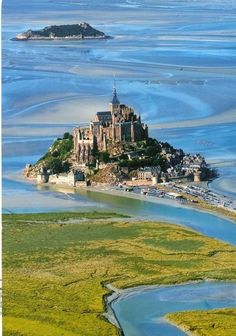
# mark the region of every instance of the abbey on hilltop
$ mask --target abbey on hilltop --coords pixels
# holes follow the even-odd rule
[[[79,127],[74,129],[74,152],[75,158],[78,164],[88,164],[92,163],[93,157],[93,152],[97,150],[100,151],[107,151],[108,145],[111,144],[115,144],[125,142],[135,142],[149,139],[148,138],[148,127],[146,124],[142,123],[140,115],[137,115],[132,108],[120,103],[119,99],[118,99],[115,85],[114,84],[112,101],[109,104],[109,111],[97,112],[93,121],[90,122],[90,126],[86,128]]]
[[[68,132],[64,134],[63,138],[58,138],[50,147],[46,154],[42,157],[33,165],[27,165],[25,172],[26,177],[37,177],[38,183],[44,183],[65,184],[75,186],[85,186],[89,183],[106,183],[110,185],[116,184],[124,181],[133,185],[148,185],[155,184],[159,181],[165,182],[171,180],[193,180],[196,182],[214,177],[215,173],[207,165],[204,158],[199,154],[186,154],[180,149],[176,149],[166,142],[161,142],[155,139],[149,137],[147,124],[142,123],[140,115],[137,115],[132,108],[120,103],[117,95],[116,88],[114,85],[112,101],[109,104],[109,111],[97,112],[94,118],[90,123],[88,127],[76,127],[73,131],[73,135]]]

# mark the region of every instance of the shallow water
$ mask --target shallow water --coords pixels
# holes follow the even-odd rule
[[[113,301],[111,305],[122,328],[125,336],[154,336],[152,335],[179,336],[187,334],[167,322],[164,318],[167,313],[190,310],[205,310],[226,307],[234,307],[236,300],[236,284],[232,283],[216,282],[205,282],[201,283],[172,286],[157,288],[150,287],[142,290],[138,288],[126,293],[122,294],[117,300]]]
[[[219,239],[230,243],[236,246],[236,227],[235,223],[228,220],[206,212],[202,212],[190,208],[186,208],[173,202],[173,205],[149,202],[145,199],[141,200],[127,198],[120,196],[116,196],[99,193],[88,191],[80,191],[79,195],[85,196],[89,199],[96,202],[99,204],[106,204],[111,208],[123,213],[129,214],[133,216],[139,216],[148,219],[162,220],[183,225],[191,228],[205,235]],[[78,193],[71,196],[76,199]]]
[[[236,197],[236,168],[233,164],[229,164],[222,168],[220,166],[218,169],[219,177],[210,183],[210,187],[212,190],[222,194],[226,195],[235,199]]]
[[[219,8],[210,8],[206,11],[205,4],[190,6],[189,2],[168,2],[164,8],[148,1],[142,2],[130,9],[131,4],[124,1],[108,2],[103,0],[98,3],[92,2],[46,2],[32,1],[29,7],[26,1],[21,2],[21,6],[16,6],[17,0],[4,1],[3,12],[3,50],[4,56],[3,71],[5,106],[4,111],[5,121],[14,119],[15,124],[26,122],[55,122],[55,115],[60,117],[59,122],[65,120],[64,108],[69,107],[68,111],[71,122],[85,121],[99,108],[106,104],[111,91],[113,73],[116,73],[118,88],[121,98],[141,112],[147,122],[159,123],[190,119],[197,119],[220,113],[235,107],[236,100],[234,96],[235,78],[234,69],[236,65],[235,41],[236,37],[232,34],[236,25],[232,18],[232,11],[228,3],[218,4]],[[37,42],[33,41],[21,42],[8,40],[27,27],[35,28],[54,22],[71,22],[79,10],[80,14],[76,20],[83,17],[116,38],[105,41],[49,41]],[[43,9],[48,11],[47,19],[42,17]],[[102,11],[107,14],[98,19],[98,14]],[[115,10],[116,16],[110,17],[110,12]],[[224,8],[224,17],[218,18]],[[15,4],[14,19],[12,9]]]

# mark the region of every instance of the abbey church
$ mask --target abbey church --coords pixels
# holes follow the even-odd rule
[[[97,112],[93,121],[90,122],[90,126],[86,128],[78,127],[74,129],[74,154],[78,164],[88,164],[92,163],[94,150],[103,151],[107,151],[108,145],[111,144],[115,144],[125,142],[135,142],[145,140],[148,138],[148,127],[146,124],[142,123],[140,115],[137,115],[132,108],[120,103],[117,94],[115,86],[114,85],[112,101],[109,104],[109,111]]]

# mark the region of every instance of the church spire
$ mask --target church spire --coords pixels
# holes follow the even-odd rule
[[[120,104],[119,100],[117,96],[116,85],[116,81],[114,78],[113,91],[113,97],[111,103],[114,105],[118,105]]]

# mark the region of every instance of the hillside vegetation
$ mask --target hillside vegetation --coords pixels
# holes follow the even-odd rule
[[[58,39],[72,39],[95,38],[109,38],[104,33],[94,28],[86,22],[83,22],[79,24],[61,25],[54,25],[48,26],[40,30],[32,30],[30,29],[26,31],[19,34],[11,40],[18,40],[16,41],[25,40],[38,40],[45,39],[49,40]]]
[[[129,167],[132,171],[141,167],[159,165],[164,172],[168,166],[166,159],[161,153],[162,147],[169,150],[170,152],[174,153],[178,150],[175,149],[167,143],[163,144],[154,139],[150,138],[146,141],[138,142],[133,144],[129,143],[125,143],[113,145],[110,145],[108,152],[94,152],[94,167],[95,169],[96,159],[103,163],[116,163],[121,167]],[[63,138],[59,138],[54,142],[45,155],[42,156],[31,169],[31,173],[35,175],[41,167],[48,169],[55,174],[68,172],[73,162],[73,137],[70,133],[65,133]],[[100,175],[107,175],[105,179],[102,179],[103,182],[110,179],[109,175],[114,173],[115,179],[119,179],[115,173],[116,168],[112,168],[112,173],[108,167],[108,170],[99,174],[95,177],[94,181],[101,181]],[[135,151],[137,152],[138,157],[132,159],[128,159],[128,154]],[[113,177],[111,181],[115,181]],[[94,171],[95,175],[96,171]]]
[[[41,167],[43,167],[48,170],[50,170],[54,174],[63,173],[69,171],[71,166],[71,159],[73,152],[73,137],[70,133],[65,133],[63,138],[58,138],[52,145],[49,149],[47,153],[38,160],[35,165],[34,165],[28,170],[28,174],[37,175],[37,174]]]
[[[71,36],[76,35],[74,36],[83,35],[84,37],[91,36],[97,37],[100,36],[104,36],[105,34],[86,23],[80,23],[82,24],[61,25],[54,25],[43,28],[42,30],[32,31],[32,34],[35,35],[41,36],[48,37],[52,34],[56,36],[57,37],[62,37]]]
[[[165,157],[162,153],[162,150],[165,149],[171,153],[174,154],[178,151],[169,144],[160,142],[152,138],[148,138],[148,141],[141,141],[134,143],[124,144],[123,149],[123,154],[119,158],[119,163],[121,167],[128,167],[132,169],[136,169],[148,166],[161,166],[162,171],[166,171],[168,165],[167,161]],[[136,152],[137,157],[130,159],[128,157],[128,153]],[[180,163],[181,158],[179,158]]]

